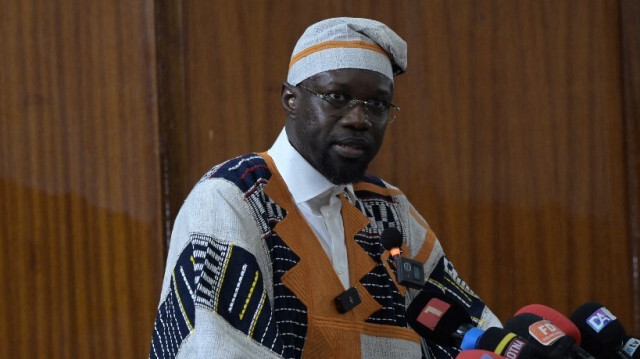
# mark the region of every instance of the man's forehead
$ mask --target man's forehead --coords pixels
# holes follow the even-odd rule
[[[372,90],[376,90],[379,92],[393,92],[393,81],[378,72],[360,69],[339,69],[335,70],[331,70],[318,73],[304,81],[305,84],[311,84],[323,87],[331,86],[341,88],[346,88],[364,86]]]

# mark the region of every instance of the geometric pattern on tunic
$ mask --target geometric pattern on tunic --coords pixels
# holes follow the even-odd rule
[[[252,211],[252,215],[256,221],[263,239],[271,235],[272,231],[276,224],[286,216],[286,211],[269,198],[264,192],[264,188],[268,181],[259,177],[254,185],[250,187],[244,195],[246,201],[249,205]]]
[[[368,225],[355,236],[355,240],[376,263],[376,267],[359,281],[383,308],[373,314],[365,320],[371,323],[391,325],[403,327],[407,326],[405,315],[406,310],[403,297],[393,282],[382,262],[381,257],[385,250],[380,241],[380,235],[384,229],[391,227],[397,228],[400,232],[404,233],[397,211],[397,206],[392,197],[384,196],[365,191],[357,191],[356,195],[357,199],[355,204],[358,209],[371,219],[371,224]]]
[[[299,262],[300,258],[292,251],[276,233],[272,232],[270,236],[266,238],[266,243],[269,248],[273,270],[274,294],[274,315],[278,328],[278,332],[283,344],[283,350],[281,355],[286,358],[300,358],[304,347],[306,335],[308,327],[307,308],[281,281],[282,275],[288,271]]]
[[[282,275],[287,272],[301,260],[272,229],[286,216],[286,211],[267,196],[264,192],[264,187],[267,183],[262,179],[258,179],[255,186],[250,187],[244,195],[253,212],[253,216],[258,224],[263,238],[268,247],[272,268],[274,303],[274,317],[278,330],[278,335],[282,342],[282,350],[281,355],[286,358],[300,358],[304,347],[308,324],[306,307],[281,281]]]
[[[277,353],[281,353],[281,344],[278,338],[277,329],[273,320],[270,302],[263,284],[262,274],[255,258],[251,253],[240,247],[218,241],[214,238],[200,234],[192,234],[192,240],[200,243],[203,250],[199,251],[198,256],[194,256],[196,264],[203,268],[196,289],[196,306],[202,306],[217,313],[234,327],[262,345]]]
[[[273,289],[273,306],[264,305],[263,312],[270,311],[268,328],[264,328],[269,340],[253,337],[257,341],[286,358],[301,358],[308,327],[307,308],[281,281],[282,275],[295,266],[300,259],[272,229],[287,215],[286,211],[267,196],[263,189],[272,175],[265,162],[258,154],[250,154],[232,159],[216,166],[203,176],[202,181],[212,178],[224,178],[234,183],[242,192],[246,201],[251,209],[253,217],[268,248],[272,267]],[[360,283],[383,308],[369,316],[366,322],[406,327],[404,300],[382,263],[380,258],[385,250],[379,242],[380,235],[385,228],[395,227],[404,233],[397,211],[397,207],[392,197],[366,191],[356,191],[356,207],[373,221],[355,236],[355,240],[377,264],[372,271],[361,278]],[[218,243],[207,250],[211,261],[223,264],[229,251],[233,252],[242,248]],[[216,302],[212,297],[215,293],[214,289],[206,291],[206,286],[198,303],[213,309]],[[203,272],[204,282],[214,288],[220,275],[206,267]],[[432,355],[436,358],[454,358],[450,354],[458,352],[431,346]],[[362,180],[383,187],[387,187],[381,180],[374,176],[366,174]],[[233,317],[226,318],[233,326],[241,330],[240,323]],[[245,255],[236,258],[234,253],[229,257],[242,262],[242,257],[253,256],[245,250]],[[255,284],[263,293],[261,274],[258,272],[259,280]],[[229,267],[238,268],[235,264]]]
[[[265,181],[269,180],[271,173],[268,169],[266,164],[262,158],[256,154],[251,154],[247,155],[241,156],[226,161],[220,164],[215,166],[202,177],[201,182],[211,178],[224,178],[234,183],[243,193],[247,193],[250,188],[254,186],[257,180],[261,179]]]
[[[173,270],[171,280],[169,292],[167,296],[160,306],[155,321],[150,353],[150,358],[172,358],[176,356],[182,342],[193,330],[195,319],[194,292],[200,270],[193,260],[194,253],[199,250],[195,243],[191,243],[182,252]]]
[[[301,358],[307,330],[307,308],[281,281],[281,276],[298,263],[300,259],[272,229],[287,215],[286,211],[267,196],[263,189],[272,175],[262,157],[252,154],[233,159],[215,167],[203,178],[221,177],[235,183],[243,193],[245,200],[251,209],[253,217],[268,248],[272,267],[273,289],[273,305],[270,309],[272,316],[270,326],[275,326],[276,344],[271,349],[285,358]]]

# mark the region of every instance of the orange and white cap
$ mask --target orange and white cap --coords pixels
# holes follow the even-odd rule
[[[393,81],[393,77],[406,71],[407,63],[407,43],[385,24],[372,19],[340,17],[327,19],[314,24],[307,28],[295,46],[291,58],[287,80],[291,85],[296,85],[317,73],[344,68],[352,68],[369,70],[379,72]]]

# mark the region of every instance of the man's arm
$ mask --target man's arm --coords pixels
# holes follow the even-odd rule
[[[234,186],[223,180],[214,179],[199,183],[186,200],[175,222],[159,306],[154,328],[150,358],[280,358],[281,345],[272,312],[269,292],[270,276],[264,277],[262,268],[267,264],[258,262],[256,252],[262,250],[260,238],[250,219],[242,216],[244,203]]]

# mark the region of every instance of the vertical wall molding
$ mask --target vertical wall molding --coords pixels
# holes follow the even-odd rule
[[[620,8],[621,22],[623,74],[623,93],[625,133],[625,142],[627,174],[629,235],[632,265],[632,289],[634,312],[632,328],[634,333],[640,333],[640,275],[639,271],[640,237],[640,122],[640,2],[632,0],[622,0]]]
[[[181,175],[183,167],[187,164],[185,147],[186,137],[184,128],[185,122],[185,72],[182,4],[181,0],[157,0],[155,4],[157,64],[157,84],[160,150],[159,158],[162,171],[161,177],[162,192],[163,228],[166,241],[165,254],[168,248],[173,222],[181,203],[186,196],[184,180],[185,176]]]

